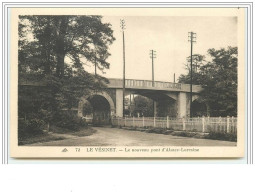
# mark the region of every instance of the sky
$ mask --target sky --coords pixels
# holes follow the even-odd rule
[[[176,79],[178,79],[179,75],[187,73],[185,67],[186,57],[190,56],[190,42],[188,42],[188,32],[195,32],[197,36],[197,41],[193,46],[193,54],[197,54],[206,55],[208,49],[213,48],[218,49],[230,46],[237,46],[237,17],[209,16],[205,17],[195,16],[188,17],[184,16],[128,16],[124,17],[114,16],[103,16],[103,22],[112,24],[113,34],[116,39],[109,48],[111,55],[107,60],[110,64],[110,69],[104,71],[105,73],[98,71],[98,73],[108,78],[123,78],[123,56],[122,33],[120,27],[120,19],[124,19],[126,26],[125,35],[126,79],[131,79],[152,80],[152,63],[150,57],[150,50],[156,50],[156,59],[154,59],[154,75],[155,81],[164,81],[173,82],[174,72],[176,75]],[[94,67],[87,67],[86,69],[90,72],[94,71]]]

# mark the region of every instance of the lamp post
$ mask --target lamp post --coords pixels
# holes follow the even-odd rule
[[[124,32],[125,28],[125,21],[126,20],[122,19],[120,21],[120,26],[122,31],[123,39],[123,118],[125,115],[125,36]]]

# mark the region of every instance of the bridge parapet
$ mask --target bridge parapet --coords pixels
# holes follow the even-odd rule
[[[179,92],[185,92],[189,93],[190,91],[190,85],[188,84],[174,83],[170,82],[154,81],[154,86],[152,81],[148,80],[140,80],[130,79],[126,79],[125,82],[125,87],[131,89],[140,89],[168,91]],[[108,84],[108,88],[114,88],[119,89],[123,88],[123,80],[121,79],[108,79],[110,83]],[[39,86],[46,86],[46,83],[42,81],[41,82],[37,82],[33,81],[33,82],[26,80],[21,80],[23,81],[19,81],[19,85]],[[192,89],[194,93],[200,93],[203,89],[201,85],[192,85]]]
[[[125,86],[126,88],[139,89],[161,90],[170,91],[177,91],[190,92],[190,86],[189,84],[185,84],[168,82],[154,81],[154,84],[152,81],[148,80],[142,80],[126,79],[125,82]],[[109,79],[110,83],[108,85],[109,88],[122,88],[123,86],[123,80],[121,79]],[[193,92],[195,93],[199,93],[202,89],[203,88],[199,85],[193,85]]]

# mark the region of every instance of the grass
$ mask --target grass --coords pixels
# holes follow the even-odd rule
[[[210,131],[208,135],[204,138],[208,139],[221,140],[236,142],[237,140],[237,134],[236,132],[232,132],[228,133],[220,131],[215,131],[217,132]]]
[[[210,131],[209,133],[205,133],[197,131],[197,129],[193,129],[188,131],[178,130],[168,129],[158,128],[154,128],[150,127],[152,128],[146,128],[145,132],[148,133],[152,133],[169,135],[176,136],[188,137],[192,137],[202,139],[210,139],[215,140],[230,141],[235,142],[237,141],[237,137],[236,132],[232,132],[228,133],[224,132],[216,132]],[[130,130],[135,130],[142,131],[141,128],[131,127],[122,127],[123,129]]]
[[[45,132],[41,134],[35,135],[27,135],[20,137],[19,136],[18,145],[26,145],[36,143],[46,142],[53,141],[68,139],[65,135],[70,135],[80,137],[89,136],[95,133],[97,131],[89,127],[83,128],[81,128],[78,130],[73,131],[71,130],[61,128],[59,127],[53,126],[51,127],[50,128],[50,132]],[[61,135],[58,134],[63,134],[63,136]],[[59,135],[54,135],[57,134]]]
[[[62,128],[55,126],[51,126],[50,128],[50,132],[61,134],[65,134],[70,135],[81,137],[85,136],[89,136],[95,133],[97,131],[89,127],[82,127],[77,130],[71,130]]]
[[[176,132],[172,132],[171,135],[176,136],[191,137],[193,137],[197,134],[193,132],[181,131],[174,131]]]
[[[97,131],[91,128],[87,128],[85,129],[81,129],[78,131],[73,132],[69,132],[70,135],[79,136],[77,137],[89,136],[95,133]]]
[[[34,135],[28,136],[28,135],[24,137],[20,138],[19,139],[18,145],[24,145],[36,143],[40,142],[44,142],[60,140],[66,139],[64,137],[60,136],[56,136],[51,134],[45,133],[42,134],[38,135]]]

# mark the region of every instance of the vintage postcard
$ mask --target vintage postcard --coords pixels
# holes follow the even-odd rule
[[[15,158],[179,158],[236,158],[244,156],[245,138],[245,8],[239,8],[42,8],[10,8],[10,15],[10,93],[10,157]]]

